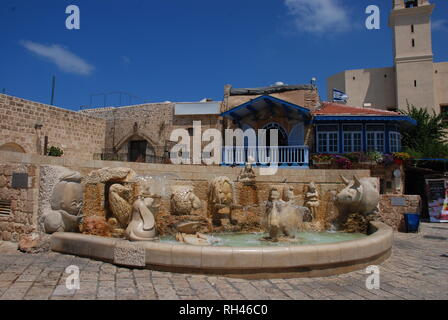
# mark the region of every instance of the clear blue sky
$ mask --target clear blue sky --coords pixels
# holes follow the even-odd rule
[[[2,0],[0,6],[0,93],[4,88],[7,94],[45,103],[50,101],[51,79],[54,74],[57,80],[55,102],[57,106],[77,110],[79,106],[90,104],[90,94],[117,91],[125,91],[151,102],[168,101],[197,101],[205,97],[220,100],[223,95],[223,86],[228,83],[236,87],[253,87],[270,85],[277,81],[293,84],[308,83],[312,77],[316,77],[321,97],[326,100],[326,77],[346,69],[392,66],[392,37],[387,22],[392,0],[229,0],[225,1],[207,0],[41,0],[37,1]],[[448,0],[431,0],[437,5],[434,13],[433,49],[436,61],[448,61]],[[372,3],[381,8],[381,29],[369,31],[365,27],[365,8]],[[71,4],[79,6],[81,14],[81,30],[66,30],[66,7]],[[119,98],[115,95],[106,104],[116,104]],[[103,100],[96,96],[92,104],[101,105]],[[131,103],[140,103],[137,98]]]

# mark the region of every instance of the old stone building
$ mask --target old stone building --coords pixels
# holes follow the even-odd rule
[[[431,4],[429,0],[393,0],[393,7],[389,19],[389,25],[393,32],[394,63],[392,67],[368,69],[347,70],[332,76],[328,80],[328,99],[332,100],[333,88],[345,92],[349,97],[347,103],[354,106],[363,107],[370,107],[389,110],[406,109],[408,103],[429,110],[433,110],[437,113],[446,111],[448,107],[448,62],[435,62],[432,49],[431,16],[436,4]]]
[[[112,107],[84,110],[77,112],[62,109],[4,95],[0,96],[1,137],[0,150],[13,151],[46,155],[50,146],[56,146],[64,151],[64,157],[71,158],[156,163],[172,163],[173,145],[181,143],[177,135],[171,136],[178,128],[190,136],[190,149],[181,153],[182,158],[200,165],[207,156],[202,151],[208,143],[200,136],[208,129],[215,129],[222,140],[216,164],[227,165],[242,165],[252,159],[257,165],[274,164],[308,169],[310,161],[310,153],[343,153],[377,151],[381,153],[391,153],[401,151],[400,131],[413,124],[413,120],[394,112],[375,109],[353,107],[320,101],[317,87],[313,85],[293,85],[277,84],[272,86],[259,88],[234,88],[227,84],[224,89],[223,101],[204,101],[184,103],[156,103],[122,107]],[[199,161],[195,161],[193,143],[197,138],[200,142]],[[278,133],[278,141],[271,141],[271,129]],[[227,129],[231,129],[233,136],[228,140]],[[200,124],[200,132],[196,132],[196,124]],[[241,136],[238,143],[238,128]]]
[[[50,147],[54,146],[62,149],[65,157],[73,157],[81,159],[93,159],[94,155],[101,153],[104,148],[106,121],[80,113],[15,97],[0,94],[0,151],[11,151],[41,155],[46,154]]]

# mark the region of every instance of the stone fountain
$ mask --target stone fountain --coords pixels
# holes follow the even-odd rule
[[[390,254],[392,232],[390,228],[372,219],[364,219],[365,224],[354,229],[346,228],[355,215],[372,217],[378,204],[379,194],[375,179],[367,178],[348,180],[342,177],[345,187],[335,194],[333,202],[339,213],[332,222],[322,209],[321,195],[317,183],[309,182],[302,193],[297,194],[293,184],[272,184],[264,203],[250,203],[244,192],[256,193],[256,200],[260,196],[254,168],[248,162],[236,181],[224,176],[217,176],[212,179],[206,192],[198,186],[183,184],[176,180],[167,181],[147,176],[139,176],[129,168],[105,168],[91,172],[81,180],[79,173],[73,172],[63,176],[54,188],[49,212],[45,214],[43,224],[47,233],[52,233],[52,250],[108,261],[121,265],[182,272],[186,271],[252,277],[323,275],[353,270],[362,265],[383,260]],[[347,240],[331,241],[332,234],[325,231],[330,222],[341,230],[345,228],[351,231],[368,231],[370,235],[334,233],[334,237]],[[84,204],[78,201],[84,189]],[[320,238],[326,239],[323,243],[313,242]],[[66,216],[76,223],[66,223]]]

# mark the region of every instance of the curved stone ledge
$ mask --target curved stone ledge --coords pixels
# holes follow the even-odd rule
[[[391,250],[393,238],[393,229],[380,222],[371,222],[369,236],[362,239],[326,244],[279,247],[224,247],[194,246],[183,244],[173,244],[154,242],[129,242],[124,240],[72,233],[56,233],[52,235],[51,244],[51,249],[57,252],[81,256],[131,267],[144,267],[156,270],[189,273],[217,274],[229,276],[249,278],[293,277],[308,276],[312,277],[325,276],[353,271],[372,264],[380,263],[389,257]]]

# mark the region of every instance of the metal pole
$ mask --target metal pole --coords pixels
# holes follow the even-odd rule
[[[54,103],[55,86],[56,80],[55,81],[55,76],[53,76],[52,79],[52,84],[51,99],[50,105],[53,105]]]

